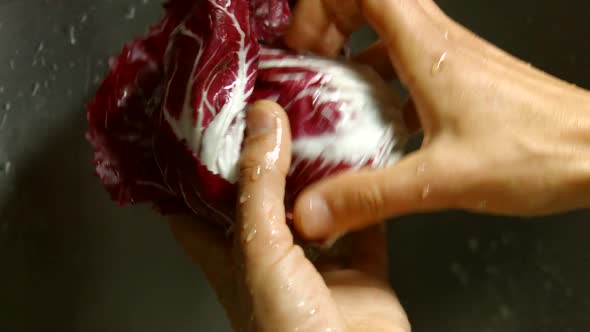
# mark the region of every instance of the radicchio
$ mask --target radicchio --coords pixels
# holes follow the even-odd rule
[[[164,214],[190,212],[209,221],[231,228],[236,198],[237,165],[244,135],[246,106],[250,102],[260,99],[274,100],[284,107],[289,118],[293,140],[292,166],[287,179],[286,207],[291,208],[296,197],[307,185],[336,172],[364,167],[383,167],[399,160],[406,133],[397,98],[387,84],[373,70],[344,59],[331,60],[309,55],[294,55],[280,46],[280,37],[288,26],[291,11],[288,0],[172,0],[165,3],[166,14],[161,23],[153,27],[145,38],[132,40],[113,61],[108,75],[87,108],[89,127],[87,137],[95,149],[95,169],[112,198],[121,205],[151,202]]]

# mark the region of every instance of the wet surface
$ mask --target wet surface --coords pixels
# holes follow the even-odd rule
[[[108,65],[108,58],[121,48],[121,43],[142,32],[161,15],[158,0],[145,0],[0,0],[0,175],[0,329],[8,331],[229,331],[222,311],[203,278],[176,245],[165,222],[145,208],[118,208],[111,202],[90,169],[91,150],[82,137],[86,128],[83,104],[91,96]],[[390,244],[392,283],[407,308],[415,331],[536,331],[590,331],[590,241],[590,213],[584,212],[530,220],[505,219],[451,212],[404,217],[390,223]],[[449,14],[497,44],[541,68],[584,87],[590,87],[590,53],[585,24],[590,5],[578,0],[559,6],[531,1],[440,1]]]

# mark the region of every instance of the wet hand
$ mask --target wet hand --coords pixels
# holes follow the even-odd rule
[[[382,227],[376,226],[348,236],[346,248],[336,255],[322,258],[313,263],[307,258],[301,247],[295,244],[292,234],[286,223],[284,205],[285,178],[290,165],[290,134],[288,120],[282,109],[272,102],[258,102],[248,111],[247,134],[240,162],[240,195],[234,241],[229,240],[216,229],[208,228],[207,223],[185,216],[176,216],[170,219],[173,233],[192,259],[204,272],[226,311],[234,329],[238,331],[297,331],[301,332],[380,331],[409,332],[410,328],[405,314],[387,281],[387,267],[385,235]]]
[[[298,51],[311,51],[333,57],[351,33],[366,23],[370,24],[381,39],[355,58],[372,66],[387,79],[397,76],[409,91],[411,98],[405,108],[408,119],[416,119],[424,134],[423,146],[390,168],[343,174],[317,183],[299,197],[295,210],[296,228],[308,239],[321,239],[347,231],[358,230],[392,216],[446,209],[459,209],[505,215],[530,216],[554,213],[590,206],[590,97],[589,92],[550,76],[513,57],[478,37],[448,17],[430,0],[301,0],[298,4],[292,26],[286,37],[287,44]]]

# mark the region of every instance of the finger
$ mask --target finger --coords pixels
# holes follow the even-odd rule
[[[228,277],[232,275],[231,270],[233,266],[231,252],[231,244],[221,231],[203,222],[186,215],[177,215],[169,217],[169,225],[174,236],[196,265],[200,267],[214,289],[219,293],[228,285],[227,281]]]
[[[385,81],[389,81],[395,79],[397,76],[394,69],[389,56],[388,51],[384,43],[379,41],[369,47],[359,53],[353,57],[353,60],[367,65],[373,68]]]
[[[285,37],[288,46],[300,51],[315,50],[326,56],[335,55],[341,49],[349,35],[364,24],[364,19],[361,14],[356,0],[342,0],[338,1],[330,0],[300,0],[295,9],[292,24]],[[321,48],[317,45],[326,45]],[[329,42],[325,43],[328,37]]]
[[[323,38],[324,33],[330,25],[330,20],[324,8],[319,0],[300,0],[295,7],[291,24],[285,35],[285,41],[288,46],[296,51],[305,52],[310,50],[316,45],[318,45]]]
[[[335,57],[340,54],[343,47],[347,40],[347,36],[341,33],[334,24],[331,24],[324,33],[322,38],[314,45],[312,51],[318,54],[328,57]]]
[[[387,218],[413,212],[425,212],[451,205],[453,197],[453,189],[448,185],[444,187],[438,185],[437,181],[451,181],[447,164],[434,160],[430,146],[411,154],[392,167],[385,169],[343,173],[319,182],[313,185],[298,197],[295,207],[295,228],[307,240],[321,240],[337,234],[358,230],[377,223]]]
[[[287,116],[279,105],[269,101],[260,101],[251,106],[247,113],[247,132],[240,160],[239,200],[237,232],[236,236],[238,253],[247,268],[255,269],[260,266],[270,265],[285,254],[293,245],[293,237],[286,223],[284,205],[284,200],[286,176],[290,163],[291,150],[290,133]]]
[[[361,0],[361,9],[369,23],[378,34],[388,52],[393,65],[400,79],[411,91],[423,87],[424,82],[430,81],[432,65],[441,59],[441,54],[451,51],[443,33],[441,33],[440,28],[430,17],[418,1],[385,0]]]

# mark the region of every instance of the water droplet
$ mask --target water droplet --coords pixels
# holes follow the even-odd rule
[[[248,201],[251,197],[251,195],[249,194],[243,193],[240,195],[239,202],[241,204],[242,204]]]
[[[511,312],[510,308],[505,305],[501,305],[499,309],[501,317],[504,319],[508,319],[510,317],[511,313]]]
[[[479,246],[479,241],[477,238],[473,237],[472,237],[468,239],[468,247],[471,252],[475,252],[478,250]]]
[[[425,163],[421,163],[417,168],[416,170],[416,174],[419,175],[425,172],[426,168],[426,164]]]
[[[248,234],[246,238],[246,243],[250,243],[254,238],[257,232],[257,231],[254,227]]]
[[[76,45],[77,41],[75,27],[72,25],[71,24],[68,28],[68,35],[69,43],[72,45]]]
[[[37,95],[40,89],[40,83],[38,82],[36,82],[32,85],[31,90],[31,96],[33,96],[33,97]]]
[[[252,181],[256,181],[259,177],[262,171],[262,168],[259,166],[257,166],[252,172],[251,177],[250,177]]]
[[[447,56],[447,52],[444,52],[440,57],[437,62],[434,63],[431,69],[431,74],[434,75],[438,74],[440,72],[442,64],[446,60]]]
[[[10,102],[6,102],[4,105],[4,110],[7,111],[11,110],[12,106]]]
[[[10,59],[9,62],[9,66],[11,70],[15,70],[16,66],[15,61],[14,59]]]
[[[10,173],[11,167],[12,166],[10,161],[7,161],[6,163],[5,161],[3,165],[0,165],[0,171],[1,171],[5,174],[6,174]]]
[[[297,303],[297,307],[300,308],[304,307],[305,306],[305,302],[303,301],[301,301]]]
[[[130,20],[134,19],[136,15],[136,7],[132,5],[132,6],[129,7],[125,15],[125,19]]]
[[[6,123],[8,115],[8,113],[3,113],[3,114],[0,120],[0,129],[1,131],[4,127]]]
[[[88,17],[87,13],[83,13],[80,19],[80,23],[85,23],[87,21]]]
[[[468,273],[465,269],[461,264],[457,262],[453,262],[450,267],[450,269],[454,276],[459,280],[461,284],[466,285],[469,281],[469,277]]]
[[[317,313],[318,309],[317,308],[313,308],[309,310],[309,315],[312,316],[313,316]]]
[[[93,81],[94,84],[99,84],[101,81],[101,76],[99,76],[98,74],[94,76]]]
[[[446,30],[444,35],[444,39],[447,40],[449,39],[449,32],[450,31]]]
[[[430,184],[427,184],[423,189],[421,195],[422,199],[426,199],[430,193]]]

